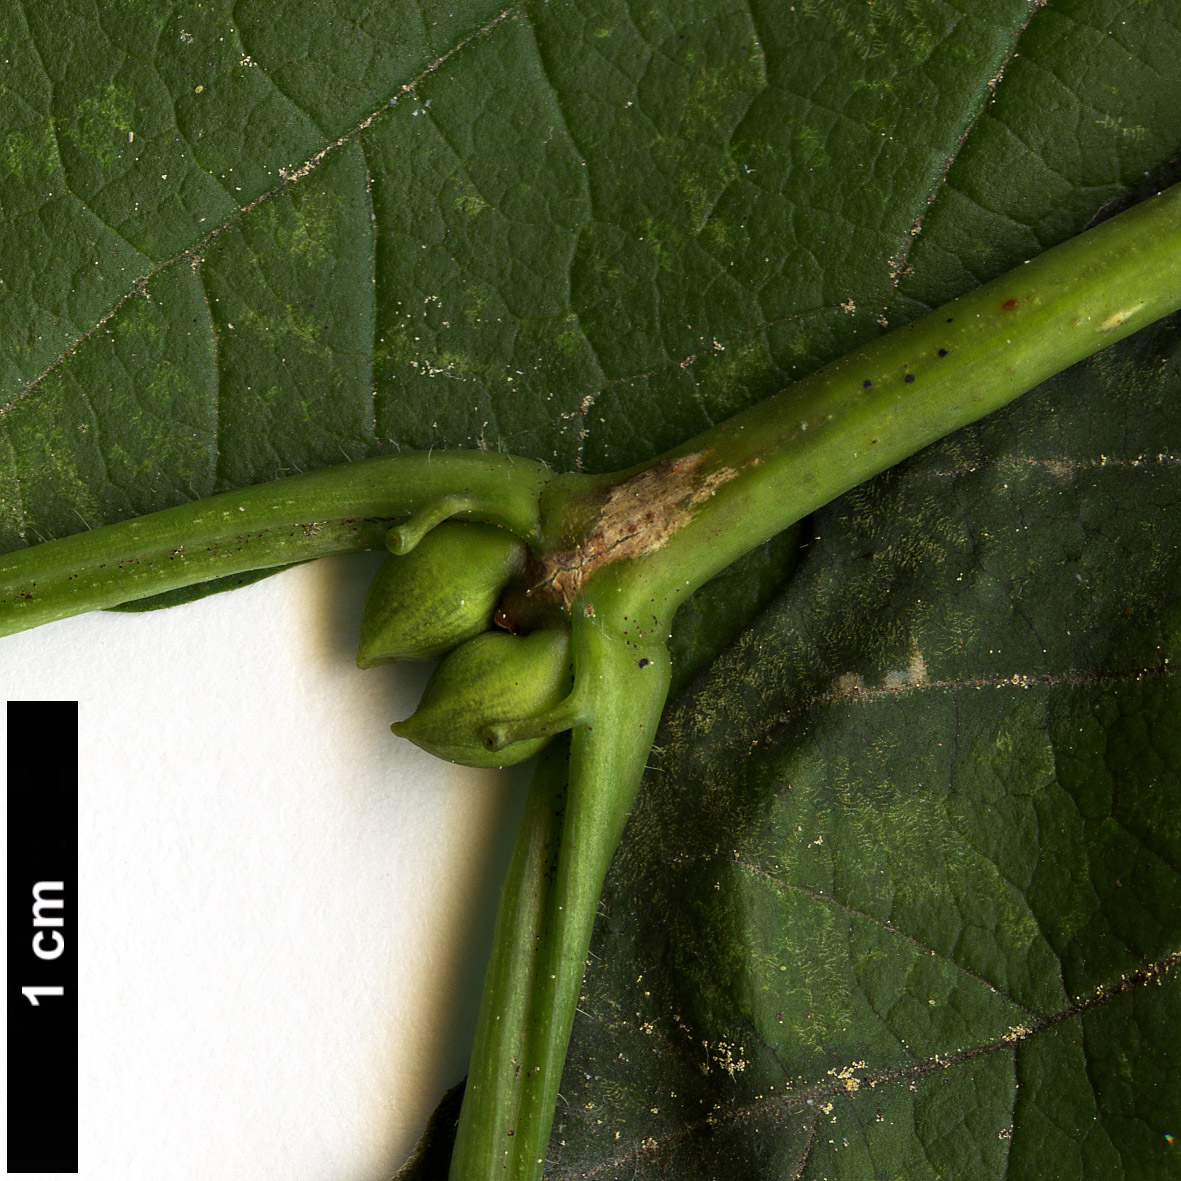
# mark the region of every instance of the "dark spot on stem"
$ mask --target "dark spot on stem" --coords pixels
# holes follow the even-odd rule
[[[863,388],[871,388],[874,384],[871,379],[865,379],[863,382]]]
[[[637,662],[640,669],[645,668],[650,662],[648,658],[642,658]]]
[[[907,373],[904,379],[906,383],[913,383],[915,380],[915,375]]]
[[[952,323],[954,319],[953,317],[948,317],[946,321],[946,323]]]
[[[945,348],[940,348],[938,351],[938,356],[942,358],[948,356],[948,350]]]
[[[1012,298],[1005,301],[1001,306],[1003,311],[1010,312],[1016,309],[1018,305],[1018,301]]]

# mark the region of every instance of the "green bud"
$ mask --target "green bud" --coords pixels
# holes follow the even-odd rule
[[[490,750],[486,730],[490,724],[519,721],[551,710],[569,694],[572,679],[569,634],[565,628],[548,628],[521,636],[489,631],[463,644],[442,661],[428,683],[417,711],[409,718],[392,726],[394,732],[433,754],[453,762],[475,767],[500,767],[521,762],[540,751],[549,737],[532,738],[515,742],[499,750]]]
[[[391,555],[381,566],[370,587],[362,613],[357,664],[361,669],[400,660],[436,659],[489,628],[500,594],[510,578],[522,568],[526,555],[526,545],[505,529],[475,523],[449,522],[436,526],[405,555]]]

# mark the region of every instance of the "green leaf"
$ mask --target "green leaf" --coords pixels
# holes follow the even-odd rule
[[[6,62],[0,135],[7,157],[0,228],[5,297],[0,309],[0,543],[8,548],[289,472],[406,447],[494,446],[568,466],[609,469],[645,458],[772,392],[890,322],[896,324],[1080,229],[1096,209],[1181,145],[1176,21],[1164,5],[988,3],[961,12],[931,4],[749,6],[680,0],[640,14],[621,4],[346,4],[320,10],[250,1],[162,8],[135,4],[8,7],[0,20]]]
[[[1175,5],[1132,0],[781,2],[674,0],[644,9],[614,1],[220,3],[29,3],[0,10],[0,548],[8,549],[301,469],[407,448],[488,446],[595,471],[648,459],[871,337],[1063,240],[1181,148],[1181,25]],[[1167,970],[1150,989],[1139,975],[1176,950],[1176,688],[1164,660],[1176,647],[1177,391],[1171,328],[1126,345],[822,513],[788,596],[738,639],[671,717],[659,770],[619,866],[598,953],[610,944],[616,976],[591,975],[599,1042],[578,1029],[574,1064],[593,1063],[594,1096],[571,1085],[553,1159],[641,1169],[793,1175],[809,1118],[811,1175],[1121,1176],[1168,1176],[1161,1115],[1179,1103],[1162,1065],[1177,1057],[1177,983]],[[758,556],[682,614],[682,678],[730,641],[790,563],[787,545]],[[1056,1024],[944,1068],[838,1095],[839,1136],[810,1109],[784,1118],[783,1087],[837,1088],[840,1069],[865,1059],[856,1077],[993,1044],[1012,1028],[1057,1018]],[[653,869],[698,857],[664,923],[642,928],[626,901]],[[627,1091],[647,1077],[664,1098],[641,1107]]]

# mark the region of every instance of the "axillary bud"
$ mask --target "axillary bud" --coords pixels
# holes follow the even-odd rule
[[[493,724],[520,721],[552,710],[570,692],[572,677],[569,631],[564,627],[541,629],[524,636],[490,631],[466,642],[444,659],[428,682],[417,712],[392,727],[393,731],[431,753],[449,761],[475,767],[500,767],[519,763],[539,752],[549,739],[545,737],[523,739],[498,750],[489,749],[485,728]]]
[[[499,596],[511,577],[522,569],[526,556],[525,544],[508,531],[497,527],[467,522],[446,522],[435,527],[406,555],[390,555],[378,571],[370,587],[362,613],[357,664],[362,669],[395,661],[436,659],[491,627]]]

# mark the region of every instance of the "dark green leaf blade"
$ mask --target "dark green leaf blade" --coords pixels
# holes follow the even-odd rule
[[[0,544],[9,548],[276,475],[409,446],[495,447],[598,471],[638,461],[733,413],[869,336],[1079,230],[1103,199],[1122,192],[1181,145],[1181,81],[1174,70],[1181,34],[1167,5],[1005,2],[956,12],[932,3],[737,5],[681,0],[640,16],[621,3],[418,6],[354,1],[325,10],[226,2],[162,12],[93,4],[10,8],[1,20],[7,61],[0,128],[9,166],[0,188],[0,450]]]

